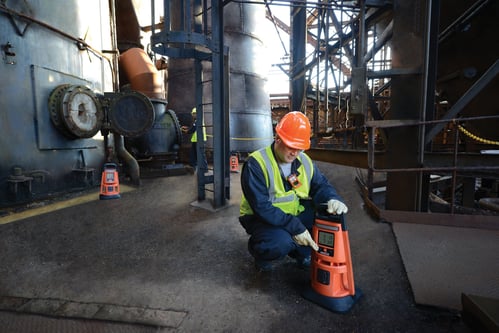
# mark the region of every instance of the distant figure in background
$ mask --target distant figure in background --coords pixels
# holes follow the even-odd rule
[[[189,154],[189,164],[191,168],[192,166],[193,172],[197,170],[196,169],[198,165],[197,160],[197,127],[196,123],[197,113],[195,106],[191,112],[193,122],[190,128],[186,126],[182,126],[182,132],[186,134],[192,134],[191,139],[191,148]],[[207,172],[207,163],[204,151],[203,149],[202,153],[203,159],[199,167],[203,172]],[[206,142],[206,130],[203,126],[203,141]]]
[[[255,265],[258,271],[271,271],[273,261],[289,256],[297,261],[298,267],[309,268],[311,259],[311,249],[317,250],[318,246],[311,237],[310,231],[314,223],[316,206],[326,205],[329,214],[344,214],[349,210],[335,189],[308,156],[303,151],[309,149],[311,130],[309,120],[303,113],[295,111],[286,114],[276,126],[274,143],[250,154],[242,169],[241,184],[243,195],[241,200],[239,221],[249,235],[248,250],[255,260]]]

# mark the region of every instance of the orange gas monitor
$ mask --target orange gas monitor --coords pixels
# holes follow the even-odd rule
[[[119,178],[117,170],[116,164],[112,163],[106,163],[104,166],[104,170],[102,174],[101,183],[100,196],[99,196],[101,200],[114,199],[120,198],[119,183]]]
[[[335,215],[329,214],[324,210],[317,214],[312,231],[312,236],[319,247],[319,251],[312,251],[311,274],[311,285],[304,290],[303,295],[306,299],[318,304],[331,311],[343,313],[348,312],[357,300],[361,297],[362,293],[360,290],[355,288],[353,274],[348,233],[343,215]]]

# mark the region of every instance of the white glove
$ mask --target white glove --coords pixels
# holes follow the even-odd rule
[[[327,203],[328,209],[327,207],[327,212],[331,214],[335,214],[337,215],[344,214],[348,212],[348,207],[342,202],[338,200],[334,199],[330,199]]]
[[[298,244],[304,246],[309,246],[315,250],[316,251],[319,249],[317,245],[312,238],[308,230],[305,230],[305,231],[299,234],[293,236],[294,241]]]

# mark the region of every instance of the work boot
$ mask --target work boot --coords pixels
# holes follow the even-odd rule
[[[296,260],[297,265],[300,269],[309,270],[311,265],[311,256],[306,256],[308,257],[298,258],[294,259]]]
[[[255,268],[256,268],[258,272],[267,272],[272,271],[273,267],[272,266],[272,262],[270,261],[259,259],[255,259]]]
[[[309,254],[300,253],[299,251],[294,250],[288,254],[289,257],[294,259],[295,260],[298,267],[298,268],[302,269],[307,270],[310,268],[311,262],[311,255]]]

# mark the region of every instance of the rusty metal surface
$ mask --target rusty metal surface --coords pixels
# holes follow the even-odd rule
[[[499,2],[486,0],[460,1],[447,0],[441,1],[440,36],[438,63],[437,89],[440,100],[449,102],[450,107],[458,103],[463,97],[493,65],[497,60],[499,52],[499,36],[496,32],[499,28],[499,20],[497,20],[497,14],[499,10]],[[481,90],[477,97],[467,103],[459,115],[464,117],[469,116],[497,115],[496,101],[499,82],[497,77]],[[498,128],[499,120],[495,120],[484,120],[477,122],[468,122],[468,127],[481,136],[493,140],[499,139]],[[479,145],[475,146],[471,139],[468,149],[479,150]]]
[[[439,226],[443,226],[469,228],[473,228],[489,230],[499,230],[499,215],[492,211],[482,210],[476,210],[474,214],[472,208],[460,214],[454,213],[451,208],[451,213],[437,212],[422,212],[406,211],[390,210],[384,209],[383,199],[374,198],[372,190],[360,179],[356,177],[356,182],[360,189],[366,209],[376,219],[392,223],[398,223],[421,224]],[[446,209],[449,210],[448,203]]]
[[[390,222],[420,224],[446,226],[469,228],[485,229],[490,230],[499,230],[499,216],[477,215],[448,214],[440,213],[428,213],[403,211],[385,210],[381,209],[379,212],[380,219]]]
[[[470,228],[402,223],[391,223],[411,286],[415,300],[418,304],[450,307],[458,310],[462,310],[461,294],[466,293],[499,299],[499,265],[499,232],[490,230]]]
[[[316,148],[312,148],[306,151],[306,152],[313,160],[331,163],[348,166],[367,169],[368,168],[367,157],[367,151],[353,150],[327,149]],[[380,164],[383,165],[380,161],[376,161]]]
[[[390,166],[386,160],[386,156],[384,152],[374,152],[373,164],[370,168],[374,171],[381,172],[446,172],[459,171],[465,173],[472,173],[476,175],[482,175],[490,177],[499,177],[499,155],[495,154],[460,153],[455,161],[453,153],[439,152],[429,152],[424,154],[424,165],[420,167],[408,168],[410,167],[397,168]],[[364,150],[312,148],[311,148],[306,152],[313,160],[331,163],[358,168],[369,169],[368,158],[368,151]]]

